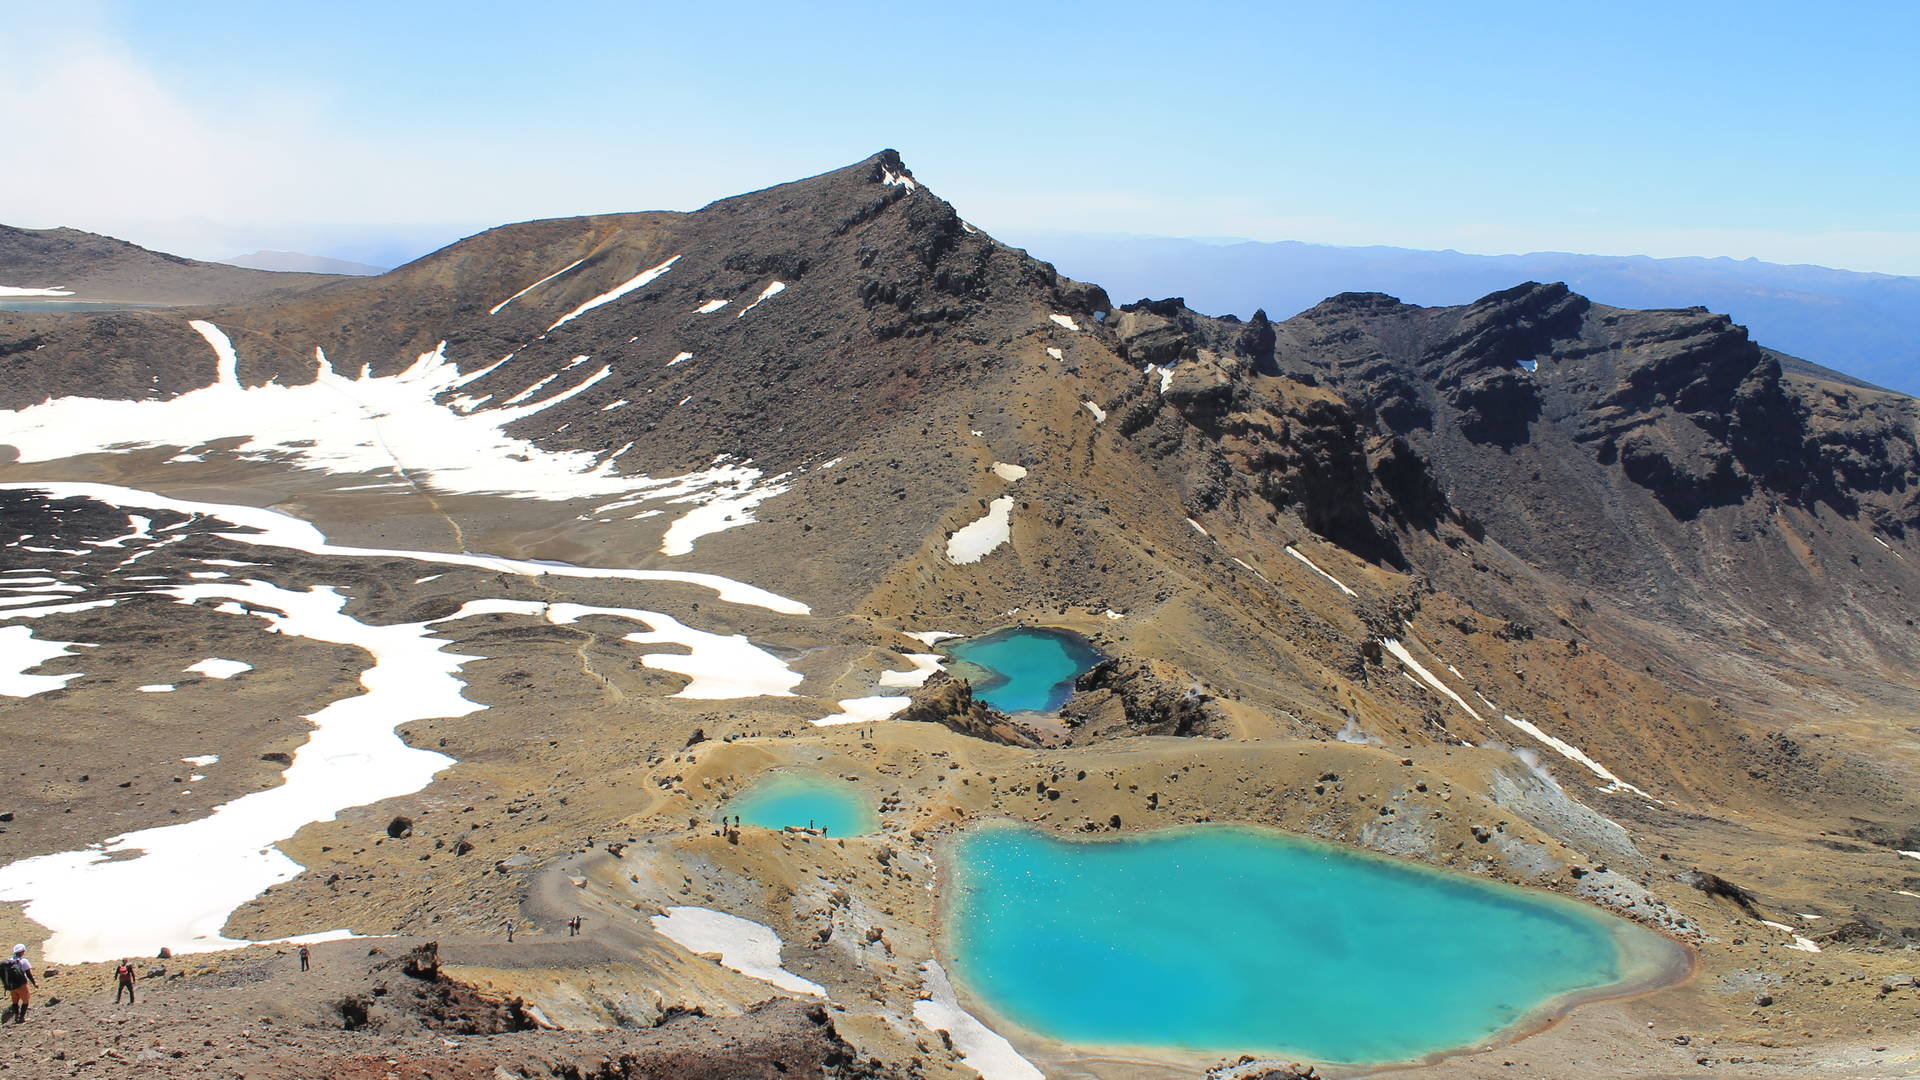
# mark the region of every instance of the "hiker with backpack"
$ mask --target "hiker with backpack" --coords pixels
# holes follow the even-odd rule
[[[130,959],[123,959],[115,971],[115,977],[117,986],[115,1002],[119,1003],[123,993],[128,1004],[135,1004],[135,993],[136,973]]]
[[[33,976],[30,962],[26,958],[26,945],[15,944],[9,959],[0,962],[0,983],[9,993],[9,1005],[6,1015],[10,1015],[16,1023],[24,1023],[31,997],[30,987],[37,987],[37,981]]]

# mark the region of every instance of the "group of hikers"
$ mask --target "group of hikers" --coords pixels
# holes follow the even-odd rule
[[[582,929],[584,922],[583,918],[576,914],[568,919],[565,924],[568,930],[568,937],[578,936]],[[517,924],[513,919],[506,919],[503,924],[507,943],[514,943]]]
[[[5,1012],[0,1014],[0,1023],[10,1019],[17,1024],[25,1023],[33,990],[39,987],[27,954],[26,944],[14,944],[9,957],[0,963],[0,986],[7,990],[8,1000]],[[114,969],[115,1003],[135,1004],[138,975],[131,959],[122,959]],[[310,970],[311,956],[308,946],[303,944],[298,948],[299,970],[303,972]]]

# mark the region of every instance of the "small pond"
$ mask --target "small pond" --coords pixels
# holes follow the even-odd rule
[[[1685,951],[1656,933],[1576,901],[1257,828],[1213,825],[1185,827],[1122,840],[1068,841],[1025,826],[999,823],[975,827],[954,843],[944,922],[949,966],[966,992],[999,1020],[1057,1040],[1088,1047],[1221,1054],[1245,1052],[1297,1056],[1338,1063],[1393,1062],[1474,1045],[1588,996],[1647,985],[1685,969]]]
[[[722,816],[738,815],[744,825],[776,830],[791,826],[825,828],[828,836],[852,836],[873,832],[878,826],[878,818],[856,784],[835,777],[801,772],[774,772],[755,781],[720,807]]]
[[[1032,627],[1016,627],[944,645],[941,650],[951,658],[950,672],[971,682],[976,696],[1001,712],[1050,712],[1059,708],[1072,694],[1074,680],[1104,658],[1084,637],[1070,631]]]

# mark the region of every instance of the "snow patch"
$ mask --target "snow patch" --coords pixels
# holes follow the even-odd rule
[[[903,710],[912,702],[907,696],[868,696],[838,700],[840,712],[811,721],[812,725],[821,727],[874,722],[887,719]]]
[[[202,674],[215,679],[226,680],[246,671],[252,670],[252,665],[239,661],[214,657],[201,661],[184,669],[186,672]]]
[[[904,672],[894,671],[882,672],[877,680],[879,685],[885,687],[916,688],[923,686],[933,673],[941,669],[943,657],[937,654],[916,653],[918,654],[904,654],[903,658],[913,665],[912,669]]]
[[[990,470],[1003,481],[1014,482],[1024,479],[1029,472],[1026,468],[1018,465],[998,462],[994,462]]]
[[[1107,413],[1098,405],[1094,402],[1090,400],[1084,400],[1083,405],[1093,416],[1097,423],[1103,423],[1107,417]]]
[[[549,333],[568,322],[593,309],[615,301],[648,284],[668,271],[681,256],[677,254],[661,264],[644,271],[613,289],[587,301],[546,328]]]
[[[761,924],[734,915],[699,907],[676,906],[667,908],[663,914],[652,916],[650,922],[657,932],[696,955],[714,955],[722,966],[790,992],[826,997],[824,987],[784,970],[781,963],[781,940],[773,930]]]
[[[1352,589],[1317,565],[1310,558],[1293,547],[1289,545],[1285,547],[1286,552],[1310,568],[1316,573],[1333,584],[1344,594],[1351,597],[1357,595]]]
[[[915,1019],[930,1031],[945,1032],[965,1063],[985,1080],[1045,1080],[1044,1074],[1018,1053],[1008,1041],[961,1008],[951,982],[937,961],[930,959],[923,965],[925,997],[913,1005]]]
[[[432,563],[483,568],[517,575],[683,582],[711,589],[724,601],[760,607],[782,614],[809,615],[810,606],[720,575],[697,572],[600,568],[537,560],[525,560],[465,552],[456,553],[358,547],[330,544],[315,526],[278,511],[237,505],[181,500],[116,485],[73,482],[0,482],[0,490],[39,490],[54,498],[83,497],[121,507],[168,510],[189,515],[217,518],[257,532],[225,532],[214,534],[234,542],[304,551],[310,554],[358,557],[394,557]],[[63,606],[63,610],[79,610],[110,605],[118,601],[110,599]]]
[[[1064,353],[1062,349],[1054,347],[1049,347],[1044,351],[1053,359],[1058,361],[1064,359]]]
[[[552,625],[568,625],[590,616],[606,616],[644,623],[649,630],[625,635],[623,640],[639,644],[668,644],[683,647],[686,653],[646,653],[640,658],[643,666],[687,676],[689,683],[670,697],[700,700],[721,700],[764,696],[789,697],[804,678],[784,662],[750,642],[744,635],[721,635],[689,627],[662,613],[636,609],[536,601],[486,599],[467,601],[457,613],[432,621],[440,623],[484,615],[517,614],[543,618]]]
[[[17,698],[23,698],[63,688],[67,683],[82,676],[79,672],[60,675],[33,675],[27,673],[49,660],[62,655],[76,655],[72,647],[78,643],[35,638],[31,627],[20,625],[0,626],[0,695]]]
[[[959,634],[939,631],[923,631],[919,632],[904,632],[904,636],[920,641],[924,645],[931,646],[942,640],[959,637]]]
[[[716,312],[729,304],[731,300],[725,299],[712,299],[704,301],[695,311],[696,314],[707,314]]]
[[[776,280],[765,287],[757,297],[737,314],[735,318],[740,318],[765,301],[784,291],[788,287],[782,282]]]
[[[150,684],[137,687],[140,692],[153,693],[168,693],[172,692],[177,688],[172,684]]]
[[[461,696],[460,665],[473,657],[448,654],[423,624],[369,625],[344,614],[347,596],[326,585],[298,592],[258,581],[189,584],[159,591],[186,605],[210,600],[245,601],[244,613],[267,622],[268,632],[358,647],[374,658],[360,678],[364,693],[336,701],[305,718],[314,726],[276,786],[220,805],[207,818],[123,834],[83,849],[24,859],[0,868],[0,899],[25,902],[25,915],[53,931],[43,947],[48,961],[77,964],[152,953],[164,944],[177,954],[219,950],[249,944],[220,933],[233,911],[268,887],[294,878],[303,868],[274,846],[308,824],[334,819],[342,810],[418,791],[453,760],[444,754],[410,747],[395,734],[396,727],[421,719],[461,717],[483,708]]]
[[[1511,725],[1525,732],[1566,758],[1584,766],[1596,776],[1607,782],[1603,789],[1610,792],[1629,791],[1651,801],[1657,801],[1643,790],[1623,780],[1599,763],[1574,746],[1547,734],[1536,725],[1526,720],[1503,714],[1503,718]]]
[[[1049,320],[1059,326],[1070,331],[1078,332],[1080,328],[1075,320],[1069,315],[1056,313],[1049,315]]]
[[[891,186],[903,186],[910,192],[917,190],[919,186],[911,177],[902,173],[896,173],[883,166],[881,174],[881,184]]]
[[[1010,515],[1014,500],[1011,496],[1002,496],[990,501],[987,514],[955,531],[947,540],[947,556],[950,562],[961,565],[975,563],[1010,540]]]
[[[506,306],[515,300],[536,288],[581,265],[586,260],[582,258],[557,271],[544,277],[520,290],[505,300],[489,309],[488,315],[495,315]]]
[[[105,548],[124,548],[128,541],[140,539],[151,539],[151,519],[140,515],[129,515],[129,520],[132,530],[127,534],[104,541],[83,541],[91,546]],[[202,560],[212,565],[213,560]]]
[[[1402,643],[1398,639],[1385,638],[1380,640],[1383,648],[1398,659],[1418,680],[1454,702],[1473,719],[1484,722],[1478,713],[1455,692],[1412,657]]]
[[[64,297],[74,295],[74,291],[63,287],[34,287],[0,286],[0,297]]]
[[[692,359],[694,354],[686,351],[678,352],[665,366],[671,367]]]

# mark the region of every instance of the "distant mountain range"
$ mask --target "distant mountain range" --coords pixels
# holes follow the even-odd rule
[[[386,272],[388,268],[347,260],[287,251],[261,250],[216,261],[229,265],[266,271],[316,273],[358,276],[373,276]]]
[[[1035,231],[1006,237],[1077,278],[1101,282],[1119,299],[1181,295],[1197,310],[1246,316],[1261,308],[1279,320],[1344,291],[1382,292],[1418,305],[1458,305],[1524,281],[1559,281],[1600,303],[1633,308],[1703,307],[1728,315],[1772,347],[1902,393],[1920,394],[1920,278],[1721,258],[1663,258],[1556,253],[1492,256],[1388,247],[1341,247],[1293,242],[1215,242],[1187,239]]]

